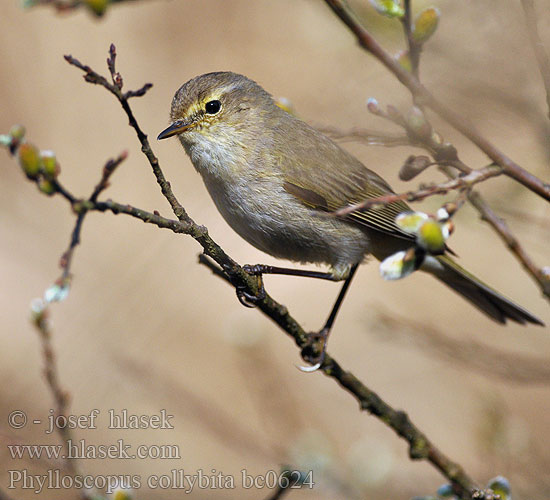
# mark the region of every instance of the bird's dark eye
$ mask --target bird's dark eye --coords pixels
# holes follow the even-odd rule
[[[213,100],[208,102],[207,102],[205,106],[205,110],[207,114],[214,115],[218,113],[220,111],[221,107],[221,102],[218,100]]]

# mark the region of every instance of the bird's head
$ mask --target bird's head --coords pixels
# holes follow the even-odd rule
[[[178,135],[184,146],[199,142],[228,142],[230,138],[237,139],[242,132],[261,125],[263,119],[275,106],[270,95],[253,81],[244,76],[230,72],[217,72],[206,74],[193,78],[179,88],[173,99],[171,109],[171,125],[159,134],[158,140]]]

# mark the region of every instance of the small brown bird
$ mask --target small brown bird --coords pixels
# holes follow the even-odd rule
[[[261,266],[248,267],[255,274],[270,273],[299,275],[346,281],[338,300],[321,334],[327,335],[356,267],[369,253],[381,260],[396,252],[415,246],[414,236],[402,230],[395,222],[396,215],[411,210],[404,202],[399,201],[374,209],[352,213],[345,219],[327,217],[327,213],[361,201],[393,192],[387,182],[320,132],[277,106],[270,95],[256,83],[244,76],[229,72],[217,72],[199,76],[185,83],[174,95],[171,110],[171,125],[157,137],[161,139],[176,135],[202,178],[218,210],[233,229],[256,248],[276,257],[304,263],[327,264],[331,269],[326,273]],[[464,270],[447,255],[427,255],[420,269],[429,273],[457,292],[493,320],[503,324],[509,319],[521,324],[530,323],[542,325],[541,321]]]

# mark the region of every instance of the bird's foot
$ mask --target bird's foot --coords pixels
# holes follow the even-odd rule
[[[322,366],[325,360],[328,336],[330,331],[328,328],[324,328],[318,332],[311,332],[308,334],[309,338],[308,344],[302,349],[302,358],[311,364],[311,366],[297,366],[298,369],[304,372],[309,373],[316,371]]]
[[[265,299],[266,295],[262,277],[262,272],[263,266],[259,265],[243,265],[243,270],[249,274],[258,278],[258,294],[251,294],[242,286],[237,286],[236,289],[237,298],[242,305],[249,308],[256,308],[258,303]]]
[[[243,270],[247,272],[249,274],[256,276],[260,276],[265,273],[270,271],[272,267],[273,266],[268,266],[260,264],[250,265],[251,264],[246,264],[242,266]]]

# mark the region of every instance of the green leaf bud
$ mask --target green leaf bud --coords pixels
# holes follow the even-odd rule
[[[383,15],[387,17],[394,18],[402,18],[405,13],[400,1],[401,0],[371,0],[371,3],[378,12]]]
[[[21,167],[27,176],[31,179],[36,179],[40,172],[41,165],[39,151],[35,146],[29,143],[21,144],[18,150],[18,157],[19,163]]]
[[[54,183],[49,179],[42,177],[41,177],[38,182],[38,187],[40,191],[49,196],[53,195],[56,191],[56,189]]]
[[[423,44],[433,35],[437,28],[440,16],[440,13],[438,9],[434,7],[430,7],[421,12],[416,18],[414,24],[412,35],[416,43]]]
[[[51,179],[56,177],[59,173],[60,169],[56,159],[55,153],[49,150],[45,150],[40,152],[40,156],[42,171],[47,178]]]
[[[26,131],[23,125],[15,125],[10,128],[9,135],[13,138],[20,142],[24,137]]]

